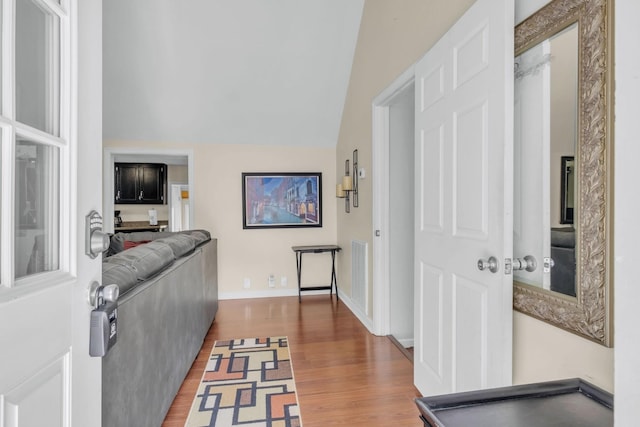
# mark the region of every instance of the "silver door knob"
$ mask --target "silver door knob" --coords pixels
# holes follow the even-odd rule
[[[513,270],[525,270],[528,272],[532,272],[536,270],[537,266],[537,261],[532,255],[528,255],[523,258],[514,258],[513,263]]]
[[[492,256],[488,259],[479,259],[477,263],[478,269],[482,271],[486,270],[487,268],[490,272],[495,273],[498,271],[498,260],[494,257]]]

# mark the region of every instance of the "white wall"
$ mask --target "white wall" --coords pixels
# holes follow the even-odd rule
[[[637,140],[640,133],[640,109],[637,102],[640,97],[640,58],[637,45],[640,38],[640,27],[637,20],[640,15],[640,3],[635,0],[618,0],[616,4],[615,23],[616,46],[615,69],[616,78],[615,91],[616,100],[615,105],[615,205],[614,222],[615,286],[615,425],[621,427],[637,425],[640,414],[640,387],[640,370],[638,366],[640,359],[640,311],[638,307],[640,300],[640,287],[638,283],[638,242],[640,242],[640,222],[637,215],[640,209],[637,185],[640,180],[640,169],[637,164],[640,157],[640,145]]]

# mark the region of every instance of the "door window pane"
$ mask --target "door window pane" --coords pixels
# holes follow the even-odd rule
[[[47,271],[53,271],[59,269],[59,152],[58,148],[26,140],[18,140],[16,144],[16,174],[15,181],[16,185],[15,208],[15,274],[16,278]]]
[[[4,8],[0,7],[0,34],[2,34],[3,27],[2,22],[3,24],[3,9]],[[2,98],[2,79],[4,79],[4,74],[0,74],[1,78],[0,79],[0,101]],[[4,110],[2,103],[1,101],[0,103],[0,114],[3,114]],[[2,58],[2,43],[0,43],[0,58]]]
[[[3,177],[2,173],[3,168],[2,161],[3,161],[2,154],[2,145],[3,141],[0,133],[0,204],[2,203],[1,199],[2,195],[2,187],[3,189],[2,183]],[[0,289],[2,284],[2,246],[0,243]],[[0,213],[0,242],[2,242],[3,235],[2,234],[2,223],[3,219]]]
[[[16,106],[16,120],[51,134],[59,136],[60,63],[60,19],[31,0],[16,0],[16,52],[15,56]]]

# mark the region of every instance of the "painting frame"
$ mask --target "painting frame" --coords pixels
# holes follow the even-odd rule
[[[243,229],[295,228],[322,227],[322,173],[318,172],[242,172],[242,207]]]

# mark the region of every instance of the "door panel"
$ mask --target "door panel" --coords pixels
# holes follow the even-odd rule
[[[71,322],[71,304],[66,293],[69,289],[64,285],[59,285],[27,297],[29,306],[23,297],[1,305],[0,316],[0,339],[11,345],[2,345],[3,362],[10,361],[10,366],[4,365],[0,372],[0,385],[16,384],[59,359],[60,355],[68,353],[71,334],[68,326]],[[32,374],[25,374],[14,361],[20,361],[21,365],[30,367]],[[27,316],[31,307],[38,307],[38,311]],[[55,318],[56,327],[52,327]]]
[[[421,104],[421,111],[424,111],[438,102],[444,97],[444,66],[440,63],[435,65],[435,67],[421,78],[421,92],[425,95],[420,98]]]
[[[487,299],[489,295],[487,287],[482,283],[454,275],[453,279],[454,287],[454,295],[455,329],[454,333],[455,339],[455,354],[465,355],[465,363],[455,364],[454,380],[457,390],[469,390],[475,388],[480,384],[486,383],[486,376],[487,348],[483,345],[488,335],[486,320],[487,316]]]
[[[70,376],[69,367],[69,357],[68,353],[56,359],[50,364],[17,387],[6,394],[4,407],[5,419],[3,425],[7,427],[28,426],[44,426],[65,425],[65,419],[68,415],[66,408],[70,408],[69,395],[69,386],[65,379]]]
[[[418,341],[420,345],[415,354],[419,356],[419,360],[414,358],[414,363],[419,363],[436,379],[443,381],[443,369],[444,363],[442,351],[445,335],[442,329],[446,324],[442,321],[445,310],[444,304],[443,279],[443,271],[423,263],[420,267],[421,273],[418,280],[419,306],[429,306],[431,310],[425,310],[419,313],[420,317],[419,325],[438,325],[438,327],[420,327],[416,332],[420,337]]]
[[[486,102],[481,104],[470,106],[464,105],[462,111],[454,112],[454,134],[452,139],[455,171],[454,175],[453,189],[455,196],[453,200],[453,235],[463,237],[481,239],[486,239],[487,233],[488,198],[487,179],[487,156],[486,123],[487,119],[486,108]]]
[[[489,39],[488,34],[488,24],[485,20],[484,22],[479,22],[475,31],[470,31],[466,34],[467,29],[459,29],[454,31],[459,31],[463,36],[462,40],[453,47],[454,85],[454,89],[458,89],[467,82],[479,76],[483,70],[487,68],[489,64],[488,59],[489,48],[488,43]]]
[[[444,196],[442,162],[444,138],[444,129],[441,123],[440,125],[421,134],[421,145],[420,149],[421,153],[421,170],[424,175],[422,181],[423,185],[422,196],[419,200],[430,201],[420,208],[422,214],[420,227],[424,230],[428,229],[433,232],[443,232],[443,194]]]
[[[513,77],[513,0],[478,0],[449,31],[416,65],[416,261],[415,335],[414,382],[424,396],[511,384],[512,308],[512,278],[503,268],[504,258],[511,257],[512,245]],[[479,271],[477,261],[492,256],[498,259],[498,272]]]
[[[0,305],[0,425],[15,427],[100,426],[101,386],[101,359],[89,357],[89,332],[91,307],[88,303],[88,288],[92,282],[100,280],[101,258],[91,259],[84,254],[84,216],[92,210],[101,208],[101,93],[101,0],[66,1],[63,6],[52,0],[22,0],[17,2],[3,2],[5,23],[13,18],[19,21],[1,33],[3,46],[15,47],[3,51],[2,79],[4,83],[0,174],[0,226],[2,230]]]

